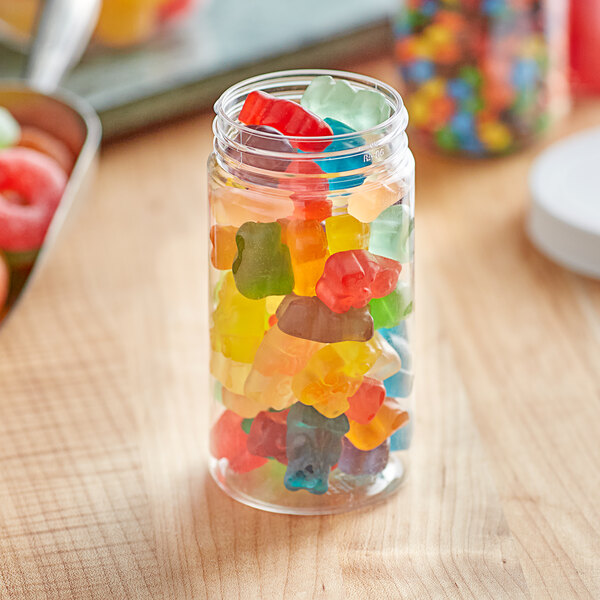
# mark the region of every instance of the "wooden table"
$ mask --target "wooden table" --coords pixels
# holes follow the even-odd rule
[[[524,234],[528,169],[541,146],[502,160],[466,162],[417,153],[418,410],[411,476],[405,488],[387,503],[359,513],[329,517],[296,518],[262,513],[230,501],[206,474],[207,356],[202,341],[207,329],[205,161],[211,147],[210,114],[106,147],[92,194],[75,227],[65,233],[51,261],[0,336],[0,598],[15,599],[103,599],[454,598],[600,598],[600,284],[569,273],[538,254]],[[553,134],[554,139],[600,122],[600,102],[586,100]],[[392,63],[382,61],[349,67],[397,83]]]

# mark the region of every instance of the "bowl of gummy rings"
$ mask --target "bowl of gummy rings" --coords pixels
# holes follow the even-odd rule
[[[200,0],[103,0],[93,39],[100,46],[117,48],[134,46],[146,42],[161,32],[178,23],[187,16],[200,4]],[[0,24],[4,25],[7,41],[22,45],[33,29],[40,0],[0,0]]]
[[[405,86],[405,94],[413,131],[427,146],[450,153],[474,156],[503,155],[521,147],[544,131],[554,116],[561,112],[566,103],[566,56],[565,13],[552,3],[537,0],[407,0],[396,21],[396,54]]]
[[[75,162],[75,155],[61,140],[34,126],[20,124],[6,108],[0,107],[0,323],[4,320],[26,283],[45,239],[49,227],[62,198],[68,178]]]

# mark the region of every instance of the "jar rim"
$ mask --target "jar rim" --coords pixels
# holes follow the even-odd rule
[[[408,123],[408,115],[401,96],[397,90],[390,85],[370,76],[339,70],[317,69],[295,69],[267,73],[252,77],[241,81],[228,88],[218,99],[214,105],[215,117],[215,133],[218,137],[217,121],[222,120],[231,128],[238,132],[243,132],[253,136],[258,136],[268,139],[278,138],[280,134],[265,132],[260,132],[232,117],[225,107],[247,92],[262,88],[258,84],[269,82],[283,84],[287,80],[307,78],[314,78],[318,76],[329,76],[352,83],[362,84],[370,88],[384,93],[392,109],[391,115],[384,121],[370,128],[347,133],[324,136],[285,136],[292,143],[311,141],[316,142],[345,140],[351,138],[371,136],[391,128],[396,131],[404,131]],[[304,156],[308,158],[319,153],[307,152]]]

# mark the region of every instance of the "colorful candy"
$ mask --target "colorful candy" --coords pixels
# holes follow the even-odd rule
[[[376,219],[383,211],[397,202],[402,198],[402,189],[398,186],[390,184],[388,185],[383,185],[367,181],[361,186],[352,190],[347,199],[347,213],[364,223],[370,223]]]
[[[344,313],[336,313],[331,310],[317,297],[312,297],[288,295],[279,306],[277,310],[278,325],[280,329],[291,336],[326,343],[349,341],[368,341],[373,335],[373,320],[367,308],[351,308]]]
[[[351,420],[361,424],[366,424],[374,418],[383,403],[385,398],[386,390],[382,382],[369,377],[365,377],[360,386],[354,394],[348,398],[349,407],[346,411],[346,416]]]
[[[229,468],[238,473],[245,473],[260,467],[266,463],[268,459],[258,456],[252,455],[247,448],[247,443],[248,435],[242,430],[242,418],[238,415],[231,411],[227,410],[220,417],[211,430],[210,442],[211,454],[218,459],[227,459]]]
[[[358,390],[364,375],[373,367],[382,351],[370,343],[364,343],[348,341],[327,345],[312,356],[303,370],[293,377],[292,388],[296,397],[303,403],[314,407],[323,415],[329,418],[334,418],[345,412],[349,406],[348,399]]]
[[[370,225],[360,221],[348,214],[343,214],[330,217],[326,219],[325,223],[329,252],[333,254],[347,250],[362,249],[369,249]]]
[[[235,239],[237,231],[237,227],[226,226],[217,224],[212,226],[209,235],[212,247],[211,252],[211,263],[216,269],[225,270],[230,270],[237,254],[237,247]]]
[[[368,249],[371,253],[393,259],[401,263],[408,262],[411,257],[410,245],[411,219],[407,206],[403,204],[395,204],[385,210],[375,219],[371,222],[370,227],[371,232]]]
[[[232,266],[232,270],[238,290],[247,298],[258,299],[273,295],[287,294],[292,292],[294,285],[294,279],[289,248],[282,243],[281,236],[282,232],[280,223],[264,223],[246,222],[239,228],[236,235],[237,255]]]
[[[372,163],[371,156],[364,152],[357,152],[340,158],[332,157],[321,160],[315,160],[316,164],[326,173],[335,174],[339,174],[349,171],[358,170]],[[365,176],[360,174],[355,175],[337,176],[329,180],[329,190],[343,190],[361,185],[365,181]],[[331,143],[325,150],[328,153],[336,153],[363,146],[366,142],[361,136],[355,135],[348,138],[337,140]],[[331,128],[334,135],[341,135],[356,134],[355,130],[340,122],[334,119],[326,118],[325,121]]]
[[[409,417],[408,413],[404,410],[397,400],[390,398],[386,398],[381,407],[373,419],[366,424],[361,424],[354,421],[350,421],[349,426],[349,430],[346,436],[351,443],[357,448],[364,451],[372,450],[381,444],[397,430],[406,423],[408,422]]]
[[[54,161],[35,151],[23,148],[9,148],[0,152],[0,249],[15,252],[27,251],[39,248],[43,242],[54,213],[61,199],[67,180],[66,175]]]
[[[408,316],[412,310],[412,300],[410,296],[410,288],[405,282],[401,282],[396,289],[386,296],[372,299],[369,303],[369,307],[374,323],[375,329],[386,328],[391,328],[397,325],[400,321]]]
[[[319,137],[332,135],[331,127],[319,117],[294,102],[276,97],[261,91],[252,91],[247,97],[238,118],[243,123],[250,125],[266,125],[272,127],[287,136]],[[329,145],[330,141],[307,141],[291,142],[301,150],[311,152],[321,152]]]
[[[252,363],[257,350],[263,338],[267,325],[267,318],[266,303],[264,299],[252,300],[239,292],[231,272],[227,272],[224,278],[218,294],[219,302],[213,313],[213,326],[211,330],[211,345],[213,350],[221,352],[224,356],[239,362]]]
[[[348,430],[349,424],[345,415],[341,415],[335,418],[326,418],[313,408],[297,402],[290,409],[287,419],[287,432],[286,441],[288,465],[286,471],[284,481],[285,487],[292,492],[303,488],[314,494],[324,494],[328,489],[328,482],[330,470],[339,460],[342,448],[342,438]]]
[[[284,223],[282,238],[290,253],[294,280],[294,292],[300,295],[309,296],[314,295],[316,283],[322,275],[326,259],[328,255],[326,234],[320,222],[316,220],[291,220]]]
[[[407,89],[407,106],[413,125],[429,144],[447,152],[481,156],[507,153],[537,135],[545,126],[560,89],[561,72],[556,69],[550,78],[550,65],[561,53],[563,42],[555,37],[563,35],[560,26],[546,24],[558,17],[560,11],[543,15],[546,9],[540,0],[493,0],[478,2],[432,2],[428,0],[410,0],[402,10],[397,25],[397,56]]]
[[[19,147],[30,148],[48,156],[56,161],[66,174],[71,172],[75,163],[76,157],[70,148],[62,141],[39,128],[25,125],[21,127],[21,132],[17,144]]]
[[[227,153],[241,163],[270,171],[285,171],[291,161],[285,158],[266,155],[260,152],[262,150],[273,153],[286,154],[286,153],[293,154],[295,150],[286,137],[276,129],[272,127],[264,125],[249,125],[248,127],[257,133],[251,133],[241,130],[238,137],[239,144],[253,149],[249,151],[241,151],[236,148],[229,148]]]
[[[355,447],[345,436],[342,441],[342,450],[339,461],[338,467],[342,472],[353,475],[373,475],[379,473],[387,466],[390,449],[390,445],[387,440],[372,450],[364,451]]]
[[[273,412],[268,411],[259,413],[253,420],[251,425],[247,442],[247,447],[251,454],[268,458],[273,458],[284,464],[288,463],[286,452],[287,422],[288,410]]]
[[[352,307],[359,308],[366,306],[371,299],[388,295],[395,288],[401,269],[401,265],[393,260],[374,255],[364,250],[349,250],[333,254],[326,262],[323,275],[318,282],[316,288],[317,295],[332,311],[342,313]]]
[[[373,128],[387,120],[390,115],[390,105],[382,94],[373,90],[363,89],[356,89],[350,84],[343,80],[337,80],[330,76],[321,76],[314,78],[303,94],[301,101],[303,107],[323,117],[335,119],[356,131]]]

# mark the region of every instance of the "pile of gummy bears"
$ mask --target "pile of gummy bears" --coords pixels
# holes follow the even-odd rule
[[[408,276],[412,259],[412,217],[407,190],[401,186],[371,181],[360,169],[374,160],[362,147],[366,141],[359,136],[311,142],[311,137],[361,132],[388,120],[391,108],[380,91],[355,88],[344,80],[318,75],[305,90],[299,103],[254,90],[248,94],[237,119],[247,126],[238,137],[245,149],[231,149],[226,153],[244,166],[256,166],[282,176],[280,188],[261,187],[261,176],[230,177],[225,184],[210,182],[212,262],[215,284],[211,330],[211,373],[215,379],[215,395],[224,408],[211,430],[211,453],[235,473],[245,473],[265,467],[264,474],[293,491],[303,489],[318,495],[328,491],[330,472],[356,477],[376,477],[387,465],[391,451],[408,449],[413,425],[406,401],[412,391],[412,361],[405,320],[412,312],[412,277],[400,278],[404,266]],[[324,153],[320,160],[296,162],[303,151]],[[310,173],[309,186],[299,186],[297,177]],[[280,154],[265,156],[251,149],[271,150]],[[284,466],[280,469],[266,467],[276,463]],[[343,152],[332,159],[331,152]]]
[[[475,156],[503,154],[516,148],[546,128],[549,121],[549,44],[546,38],[547,20],[542,0],[408,0],[398,19],[396,53],[407,89],[407,105],[413,126],[431,146],[450,152],[460,152]]]
[[[53,216],[61,200],[68,176],[73,166],[75,158],[70,150],[59,140],[38,128],[31,126],[21,126],[7,109],[0,107],[0,323],[4,318],[26,282]]]

